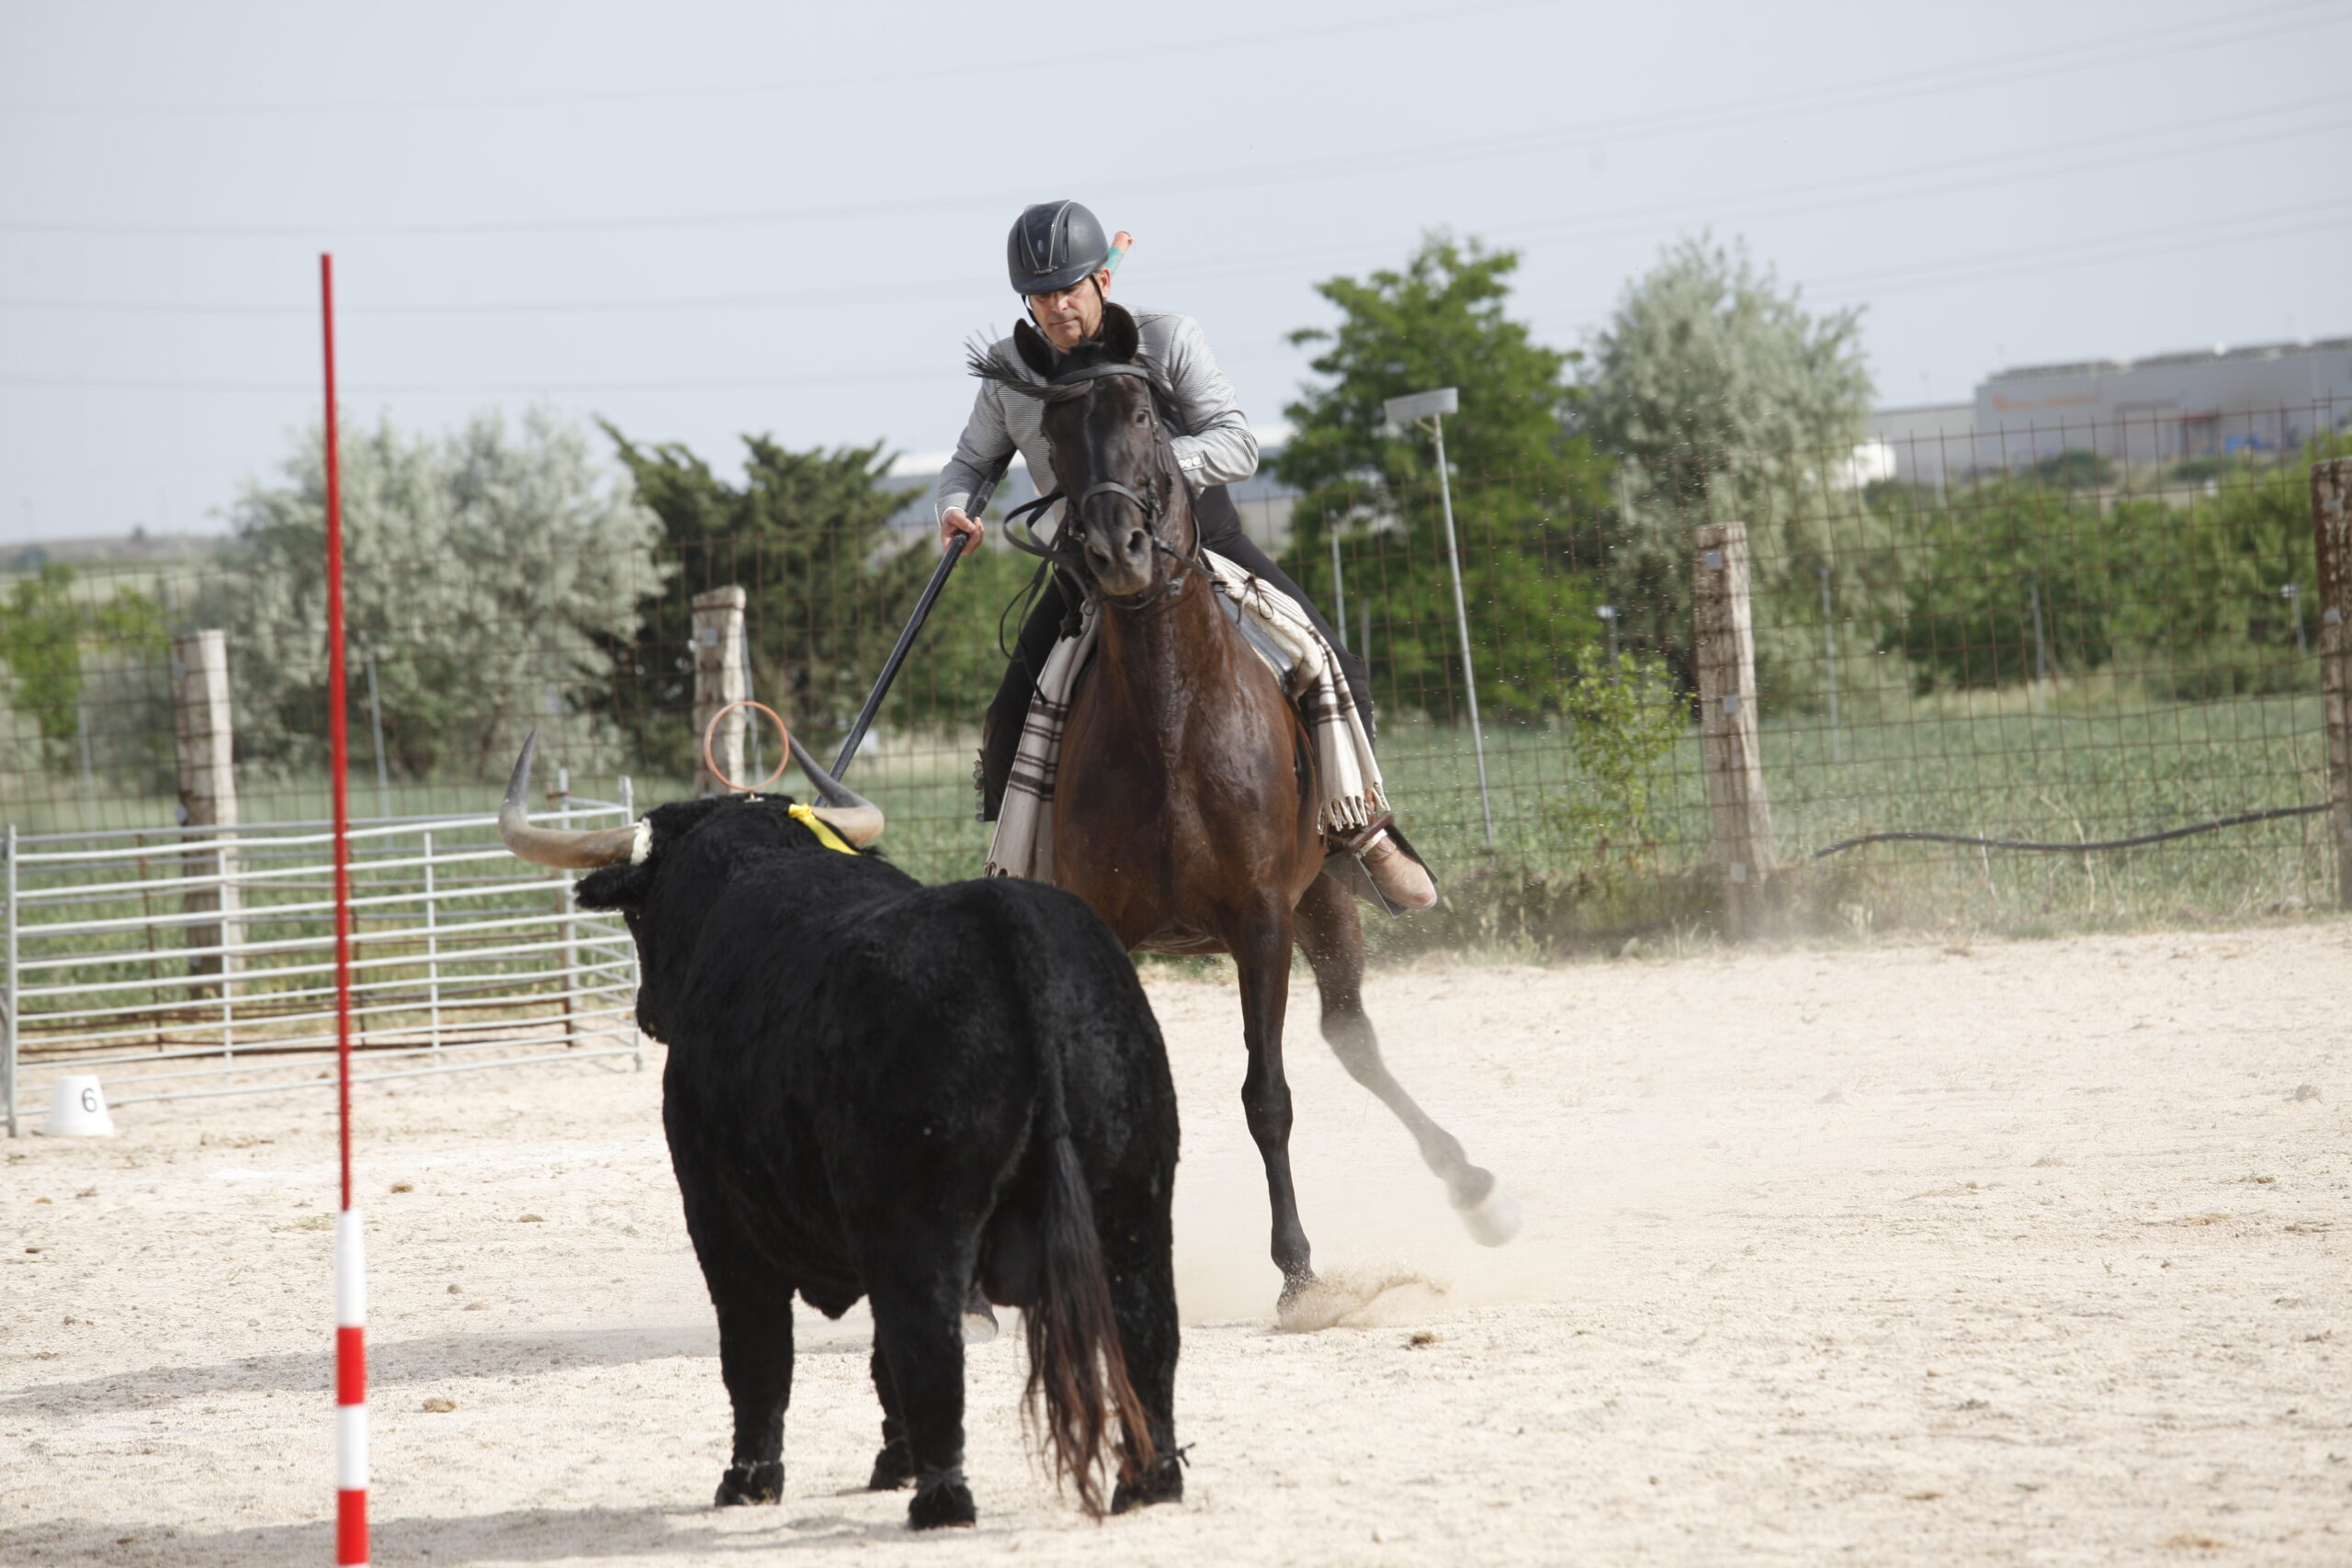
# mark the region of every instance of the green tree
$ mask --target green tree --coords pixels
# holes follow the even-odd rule
[[[2039,668],[2058,678],[2104,668],[2113,657],[2114,547],[2124,531],[2145,521],[2164,522],[2161,502],[2154,519],[2103,514],[2099,506],[2038,485],[2004,479],[1969,489],[1951,504],[1912,511],[1902,494],[1884,498],[1905,538],[1909,569],[1899,615],[1891,617],[1880,635],[1912,665],[1914,691],[1999,687],[2034,680]]]
[[[1684,682],[1690,680],[1690,530],[1700,522],[1737,519],[1748,524],[1758,595],[1779,594],[1784,613],[1758,618],[1759,676],[1767,700],[1811,702],[1820,676],[1820,571],[1830,569],[1842,618],[1871,621],[1895,600],[1894,561],[1846,480],[1854,446],[1865,435],[1871,385],[1862,359],[1857,310],[1812,314],[1745,250],[1685,238],[1629,288],[1595,346],[1580,426],[1624,463],[1619,526],[1611,544],[1612,577],[1628,581],[1626,630],[1668,658]]]
[[[481,414],[447,437],[408,436],[385,421],[345,435],[342,456],[346,617],[356,700],[364,700],[363,658],[375,655],[390,761],[397,773],[416,778],[451,768],[473,777],[501,773],[529,728],[543,729],[550,754],[583,770],[612,761],[615,649],[633,639],[639,603],[658,590],[656,519],[636,500],[627,479],[594,461],[585,431],[548,411],[532,411],[515,434],[496,412]],[[325,641],[323,472],[316,430],[300,436],[277,486],[252,485],[231,512],[235,536],[202,613],[231,632],[241,757],[287,766],[316,766],[324,750]]]
[[[2088,452],[2045,460],[2029,475],[2001,476],[1951,493],[1943,503],[1916,508],[1904,494],[1883,495],[1877,504],[1903,539],[1912,575],[1897,611],[1884,616],[1881,642],[1905,656],[1917,692],[2015,684],[2036,676],[2036,613],[2041,617],[2040,663],[2055,679],[2104,671],[2139,682],[2154,698],[2183,700],[2312,690],[2318,623],[2307,599],[2315,573],[2308,486],[2309,464],[2352,449],[2352,437],[2324,437],[2282,460],[2243,456],[2215,460],[2199,473],[2211,487],[2203,492],[2102,497],[2083,487],[2112,481]]]
[[[102,597],[75,592],[76,574],[63,562],[45,561],[37,574],[16,583],[0,615],[0,660],[11,677],[12,705],[32,716],[43,740],[56,745],[72,740],[77,732],[90,656],[103,648],[119,661],[151,661],[161,656],[166,637],[160,599],[134,588],[120,588]]]
[[[1544,822],[1581,857],[1589,880],[1635,868],[1653,856],[1657,841],[1657,799],[1662,765],[1690,728],[1690,708],[1661,662],[1629,657],[1616,671],[1605,669],[1599,658],[1587,656],[1583,676],[1569,694],[1566,713],[1570,747],[1582,778],[1556,794],[1544,796]]]
[[[1408,705],[1444,715],[1462,688],[1432,443],[1425,434],[1385,431],[1383,403],[1389,398],[1450,385],[1460,389],[1461,412],[1445,422],[1456,525],[1483,708],[1497,715],[1555,711],[1574,671],[1576,653],[1595,633],[1599,585],[1572,564],[1574,521],[1596,514],[1607,480],[1586,439],[1563,429],[1575,393],[1564,378],[1575,355],[1543,346],[1506,311],[1518,254],[1431,233],[1401,269],[1326,280],[1317,289],[1341,315],[1338,325],[1293,333],[1293,344],[1322,347],[1311,368],[1327,380],[1284,409],[1295,433],[1272,468],[1301,493],[1292,512],[1293,540],[1285,563],[1307,592],[1330,602],[1328,537],[1336,533],[1358,565],[1348,582],[1351,624],[1364,603],[1373,607],[1374,689]]]
[[[12,714],[0,713],[0,774],[72,767],[77,739],[89,739],[97,767],[115,773],[127,766],[145,770],[167,764],[170,741],[163,671],[166,628],[159,597],[128,586],[103,592],[104,581],[77,588],[73,569],[53,560],[15,584],[0,604],[0,668],[6,671],[6,707],[32,720],[29,735],[20,730]]]
[[[887,525],[905,498],[881,484],[890,459],[880,445],[795,452],[764,436],[745,436],[745,479],[731,484],[682,445],[638,445],[607,423],[605,429],[661,526],[665,557],[676,563],[676,577],[661,597],[644,604],[642,640],[631,665],[636,688],[630,713],[644,750],[674,769],[687,764],[693,739],[680,717],[693,706],[690,598],[711,588],[738,584],[747,591],[746,631],[755,692],[813,745],[845,731],[937,556],[895,537]]]

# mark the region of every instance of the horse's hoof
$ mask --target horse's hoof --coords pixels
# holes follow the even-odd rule
[[[977,1305],[967,1304],[961,1314],[962,1341],[967,1347],[991,1343],[1000,1334],[999,1325],[992,1309],[985,1302]]]
[[[760,1461],[746,1465],[731,1465],[723,1474],[714,1498],[714,1506],[775,1505],[780,1502],[784,1485],[784,1467],[780,1461]]]
[[[1521,1229],[1522,1218],[1519,1203],[1496,1181],[1481,1200],[1457,1211],[1473,1239],[1482,1246],[1492,1247],[1502,1246],[1511,1240]]]
[[[869,1491],[888,1491],[897,1490],[915,1479],[916,1472],[909,1443],[902,1438],[886,1444],[877,1451],[867,1484]]]
[[[1342,1308],[1334,1304],[1334,1295],[1320,1277],[1310,1273],[1287,1280],[1277,1301],[1276,1326],[1287,1332],[1315,1332],[1331,1326]]]
[[[959,1466],[922,1476],[909,1507],[909,1528],[916,1529],[972,1526],[976,1522],[977,1509]]]

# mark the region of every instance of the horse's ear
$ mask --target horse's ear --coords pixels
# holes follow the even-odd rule
[[[1139,348],[1139,330],[1133,315],[1123,307],[1106,300],[1103,304],[1103,318],[1100,337],[1103,346],[1105,360],[1117,363],[1132,363]]]
[[[1042,378],[1050,379],[1055,372],[1056,351],[1030,321],[1024,319],[1016,324],[1012,335],[1016,350],[1023,361]]]

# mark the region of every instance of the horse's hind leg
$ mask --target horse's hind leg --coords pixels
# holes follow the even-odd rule
[[[1508,1241],[1518,1228],[1517,1207],[1488,1171],[1470,1163],[1460,1142],[1427,1114],[1387,1070],[1362,998],[1363,955],[1362,929],[1352,896],[1331,876],[1324,874],[1312,884],[1296,908],[1297,937],[1316,975],[1321,1000],[1323,1034],[1345,1069],[1394,1112],[1413,1135],[1427,1167],[1445,1182],[1451,1201],[1476,1239],[1490,1247]]]

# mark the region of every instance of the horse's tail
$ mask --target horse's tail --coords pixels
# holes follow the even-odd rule
[[[1115,1414],[1121,1432],[1120,1480],[1137,1484],[1153,1472],[1157,1459],[1150,1424],[1126,1370],[1087,1179],[1071,1131],[1067,1108],[1063,1040],[1050,1028],[1035,1032],[1042,1103],[1039,1122],[1046,1168],[1040,1280],[1035,1300],[1023,1313],[1030,1371],[1024,1393],[1029,1417],[1036,1422],[1042,1399],[1044,1429],[1057,1474],[1069,1477],[1085,1511],[1099,1518],[1104,1505],[1100,1476],[1111,1417]]]

